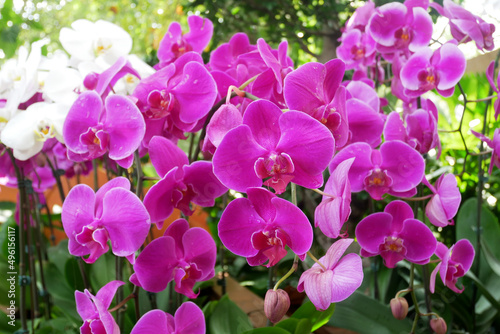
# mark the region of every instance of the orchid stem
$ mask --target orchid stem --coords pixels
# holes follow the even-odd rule
[[[318,189],[310,189],[317,193],[323,196],[327,196],[333,198],[337,197],[331,194],[326,193]]]
[[[411,295],[415,308],[415,316],[412,327],[411,333],[416,333],[416,329],[419,317],[420,317],[420,312],[418,304],[418,301],[415,294],[414,287],[414,272],[415,266],[412,262],[410,272],[410,283]]]
[[[249,79],[240,86],[239,87],[240,90],[244,90],[249,84],[256,80],[256,79],[260,74],[257,75]]]
[[[134,157],[136,164],[136,175],[137,181],[136,192],[136,196],[141,199],[142,198],[143,186],[143,178],[142,167],[140,159],[138,150],[137,149],[134,153]]]
[[[298,266],[298,255],[295,255],[293,264],[290,270],[276,283],[273,289],[275,291],[277,290],[280,284],[284,281],[292,274],[297,270]]]
[[[56,169],[49,158],[45,152],[44,154],[51,170],[56,181],[57,187],[58,188],[61,200],[61,204],[63,204],[65,200],[65,196],[59,172]]]
[[[19,233],[19,262],[20,284],[20,296],[19,303],[21,322],[22,329],[27,332],[27,323],[26,300],[26,292],[25,285],[22,281],[25,275],[25,256],[24,233],[24,220],[25,216],[24,207],[26,203],[26,192],[24,178],[23,174],[17,165],[15,157],[10,149],[6,148],[7,153],[8,153],[15,171],[16,176],[17,180],[20,200],[19,207],[20,207],[19,214],[19,225],[18,229]]]
[[[133,298],[137,298],[137,295],[135,291],[136,290],[134,287],[134,292],[133,292],[125,298],[115,306],[109,310],[110,313],[118,310],[124,306],[129,300]]]
[[[325,266],[320,262],[319,261],[309,250],[307,253],[310,258],[311,256],[311,259],[315,262],[322,268],[326,271],[327,270]]]
[[[99,188],[98,181],[98,164],[96,159],[94,159],[93,161],[92,159],[93,173],[93,178],[94,188],[94,192],[97,192]]]

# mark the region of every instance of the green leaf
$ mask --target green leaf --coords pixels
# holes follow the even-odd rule
[[[263,328],[259,328],[244,332],[243,334],[290,334],[294,333],[278,327],[265,327]]]
[[[408,319],[402,320],[398,320],[394,318],[388,306],[377,301],[367,296],[360,292],[356,291],[347,300],[337,303],[335,313],[328,324],[332,326],[347,329],[361,333],[393,334],[408,333],[411,331],[411,323]]]
[[[482,250],[487,262],[492,270],[496,275],[500,276],[500,262],[495,256],[492,251],[489,247],[487,243],[482,240],[481,247]]]
[[[248,316],[233,302],[227,296],[221,297],[221,299],[214,309],[209,319],[209,325],[210,333],[217,334],[233,334],[242,333],[253,329],[253,327],[249,320]]]
[[[287,330],[288,332],[296,334],[309,333],[313,331],[312,326],[313,326],[310,320],[305,318],[301,319],[294,318],[290,318],[282,321],[276,324],[276,327],[279,327]]]
[[[16,207],[16,203],[12,202],[2,201],[0,201],[0,210],[2,210],[15,211]]]
[[[323,311],[318,311],[314,305],[310,302],[305,302],[292,316],[292,318],[301,319],[308,319],[312,324],[312,331],[314,331],[326,324],[332,316],[335,310],[335,304],[331,304],[327,310]]]
[[[477,279],[484,285],[485,291],[489,291],[491,295],[496,301],[500,301],[500,281],[492,268],[488,257],[498,259],[500,259],[500,243],[497,241],[500,240],[500,226],[497,217],[483,204],[481,212],[481,220],[480,224],[481,242],[484,246],[488,248],[488,253],[481,251],[479,259],[480,263],[479,276]],[[468,239],[472,244],[478,253],[477,238],[477,198],[470,198],[463,204],[458,213],[456,223],[456,240]],[[491,307],[490,301],[483,294],[476,304],[476,313],[479,314]],[[478,258],[476,255],[472,268],[475,269]]]
[[[107,252],[101,256],[98,260],[91,265],[90,277],[91,285],[98,290],[106,284],[111,281],[116,279],[115,256],[111,252]]]

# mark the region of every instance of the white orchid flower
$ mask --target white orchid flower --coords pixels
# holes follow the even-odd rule
[[[46,140],[54,137],[63,143],[62,132],[63,124],[69,109],[68,105],[53,103],[39,102],[31,105],[24,111],[19,111],[4,127],[0,135],[0,141],[8,147],[12,148],[15,158],[19,160],[26,160],[32,157],[41,151]]]
[[[84,19],[80,19],[72,23],[70,28],[61,28],[59,39],[62,45],[75,61],[91,61],[104,60],[108,65],[112,65],[120,56],[125,56],[131,51],[132,45],[132,40],[129,34],[120,27],[107,21],[99,20],[95,23]]]
[[[39,65],[42,57],[41,54],[41,50],[42,46],[48,43],[48,39],[44,39],[31,44],[31,51],[28,56],[28,50],[23,46],[18,49],[18,58],[7,60],[0,70],[0,99],[6,99],[8,100],[13,91],[17,91],[16,94],[20,99],[20,103],[25,102],[33,96],[39,90],[39,84],[37,74]]]

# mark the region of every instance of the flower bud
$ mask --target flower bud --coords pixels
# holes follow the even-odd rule
[[[446,323],[443,318],[439,317],[438,317],[430,320],[430,325],[434,332],[435,332],[438,334],[446,334],[447,332],[447,327]]]
[[[280,321],[289,309],[290,305],[290,300],[288,294],[284,290],[280,289],[277,290],[269,289],[266,294],[264,304],[264,311],[267,317],[272,323],[276,323]]]
[[[98,74],[94,72],[90,72],[84,79],[83,84],[86,89],[90,90],[94,90],[96,87],[98,82],[99,74]]]
[[[401,320],[405,319],[408,313],[408,307],[409,309],[408,303],[405,298],[401,297],[397,297],[399,298],[395,298],[391,299],[390,303],[390,307],[393,315],[396,319]]]

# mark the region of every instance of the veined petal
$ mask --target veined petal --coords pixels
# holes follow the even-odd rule
[[[334,269],[337,265],[340,259],[344,254],[347,249],[352,243],[355,239],[340,239],[331,245],[326,254],[321,260],[320,262],[325,265],[326,269]]]
[[[127,256],[137,251],[144,242],[149,231],[151,222],[148,212],[138,197],[128,190],[121,188],[113,188],[104,195],[103,204],[103,213],[101,219],[103,224],[108,232],[112,247],[113,253],[118,256]]]
[[[469,271],[473,262],[475,254],[474,248],[469,240],[465,239],[460,239],[450,250],[451,254],[450,259],[455,262],[461,264],[465,272]]]
[[[192,186],[196,196],[192,197],[192,202],[198,205],[205,207],[214,206],[214,199],[222,195],[228,190],[213,173],[213,166],[211,161],[197,161],[188,166],[184,166],[184,183]]]
[[[383,161],[381,167],[382,170],[387,170],[388,175],[392,178],[393,182],[391,189],[398,192],[410,190],[420,183],[424,176],[425,168],[425,163],[421,155],[407,144],[400,141],[390,141],[382,144],[380,150]]]
[[[95,208],[94,213],[95,217],[99,218],[102,216],[103,206],[103,199],[108,191],[114,188],[122,188],[130,191],[130,182],[127,178],[123,177],[116,177],[105,184],[96,192],[95,197]]]
[[[187,41],[192,48],[194,52],[201,53],[209,43],[212,37],[213,33],[213,23],[209,19],[205,18],[195,15],[190,15],[187,19],[189,28],[189,32],[184,35],[185,40]]]
[[[260,231],[265,227],[265,223],[255,210],[251,201],[246,198],[239,198],[230,202],[222,214],[218,227],[220,240],[230,251],[237,255],[246,257],[255,256],[259,251],[253,248],[251,240],[254,233]]]
[[[280,139],[281,131],[278,122],[283,113],[278,106],[273,103],[266,100],[259,100],[251,102],[248,106],[243,117],[243,123],[249,126],[252,132],[253,137],[258,144],[269,151],[275,150]]]
[[[432,232],[425,224],[418,220],[414,219],[407,219],[404,223],[402,231],[398,235],[402,239],[407,252],[405,257],[408,261],[412,262],[416,261],[420,262],[428,260],[436,250],[437,242]]]
[[[323,271],[323,269],[312,268],[302,274],[301,279],[303,282],[303,286],[306,293],[309,298],[318,310],[326,310],[330,306],[334,291],[333,290],[334,287],[332,283],[333,277],[334,275],[332,270]]]
[[[379,254],[379,246],[385,243],[385,238],[390,235],[392,224],[392,217],[390,214],[383,212],[378,212],[370,215],[361,220],[357,226],[355,232],[356,237],[359,244],[366,251],[373,254]]]
[[[159,229],[163,226],[163,221],[170,216],[174,208],[174,203],[172,203],[173,193],[177,184],[177,180],[175,176],[178,168],[176,167],[157,183],[151,187],[144,197],[144,205],[149,213],[151,218],[151,222],[156,224]]]
[[[88,131],[88,129],[97,125],[99,121],[99,119],[103,105],[101,98],[95,91],[87,91],[79,95],[79,96],[70,109],[63,126],[63,135],[64,141],[69,150],[73,151],[76,153],[84,153],[88,152],[87,147],[80,143],[80,135]]]
[[[175,333],[182,334],[204,334],[206,329],[205,326],[205,320],[204,315],[201,309],[195,304],[191,302],[185,302],[179,307],[175,313]]]
[[[150,140],[149,145],[149,150],[151,162],[155,168],[157,172],[160,177],[164,177],[167,173],[175,167],[182,169],[182,166],[190,164],[188,158],[185,152],[183,151],[171,141],[163,137],[159,136],[155,136]]]
[[[333,156],[335,147],[335,142],[330,131],[319,122],[310,116],[301,112],[289,111],[280,116],[279,123],[282,134],[276,150],[279,152],[287,153],[292,159],[295,169],[294,174],[294,182],[302,186],[310,188],[316,188],[322,185],[323,181],[322,174],[330,162]]]
[[[313,115],[315,109],[327,104],[324,92],[324,83],[326,75],[326,69],[324,64],[314,62],[310,62],[300,66],[300,67],[286,76],[284,80],[284,96],[286,103],[291,110],[297,110],[302,111],[310,115]]]
[[[283,199],[276,197],[271,199],[272,204],[276,209],[276,216],[273,224],[283,230],[288,235],[287,244],[294,253],[301,255],[307,252],[311,247],[313,239],[313,233],[311,225],[304,213],[298,207]]]
[[[101,302],[101,306],[103,310],[107,310],[111,304],[112,301],[116,293],[117,289],[125,284],[124,282],[117,280],[115,280],[108,283],[100,289],[97,293],[95,297],[97,299]]]
[[[132,330],[130,334],[139,334],[162,333],[170,333],[167,325],[167,316],[165,312],[158,309],[153,310],[149,311],[141,317]]]
[[[208,232],[201,228],[195,227],[191,228],[183,235],[182,242],[184,249],[184,260],[189,263],[195,263],[198,270],[200,270],[202,275],[199,280],[207,280],[213,277],[209,276],[214,273],[214,268],[217,256],[217,251],[215,243],[212,237]]]
[[[332,292],[331,303],[335,303],[343,301],[353,294],[356,289],[360,287],[363,280],[363,271],[361,258],[356,254],[351,253],[342,258],[333,269],[333,275],[331,283],[332,285]]]
[[[272,201],[273,198],[276,198],[276,195],[267,190],[263,188],[247,188],[247,197],[251,202],[258,215],[263,218],[266,223],[272,223],[276,216],[276,208]]]
[[[93,222],[94,216],[95,193],[89,186],[81,184],[72,188],[68,194],[62,208],[61,218],[64,230],[70,241],[69,240],[70,253],[77,256],[87,255],[90,252],[87,248],[82,246],[75,241],[76,235],[82,231],[83,227]]]
[[[144,119],[138,108],[131,100],[124,96],[118,95],[112,95],[107,97],[105,102],[106,108],[106,119],[103,126],[109,135],[109,157],[114,160],[118,160],[123,159],[131,155],[139,146],[145,134],[145,124]]]
[[[461,50],[455,45],[451,43],[447,43],[442,46],[435,52],[439,52],[440,57],[438,63],[434,65],[439,74],[439,81],[436,87],[440,90],[447,90],[452,88],[456,85],[463,75],[465,73],[466,61],[465,57]]]
[[[371,157],[372,149],[368,143],[355,143],[350,145],[349,145],[336,154],[331,163],[329,168],[331,172],[336,169],[338,165],[344,161],[355,157],[355,159],[349,170],[348,176],[352,191],[357,192],[363,190],[364,185],[363,181],[368,174],[374,167],[371,161]]]
[[[141,287],[150,292],[159,292],[164,290],[167,286],[169,282],[173,280],[173,271],[178,262],[175,251],[175,243],[172,237],[167,236],[156,239],[146,246],[136,259],[134,266],[135,277],[140,284]]]
[[[262,185],[262,180],[256,174],[254,169],[255,161],[269,152],[256,142],[251,133],[251,129],[246,125],[242,124],[227,133],[214,154],[213,161],[214,174],[225,186],[236,191],[245,192],[248,187],[258,187]]]
[[[202,64],[193,61],[186,64],[183,69],[183,79],[172,91],[178,102],[179,111],[178,111],[180,120],[185,123],[193,123],[198,121],[204,117],[210,110],[215,100],[217,93],[217,88],[215,82],[208,71]]]

